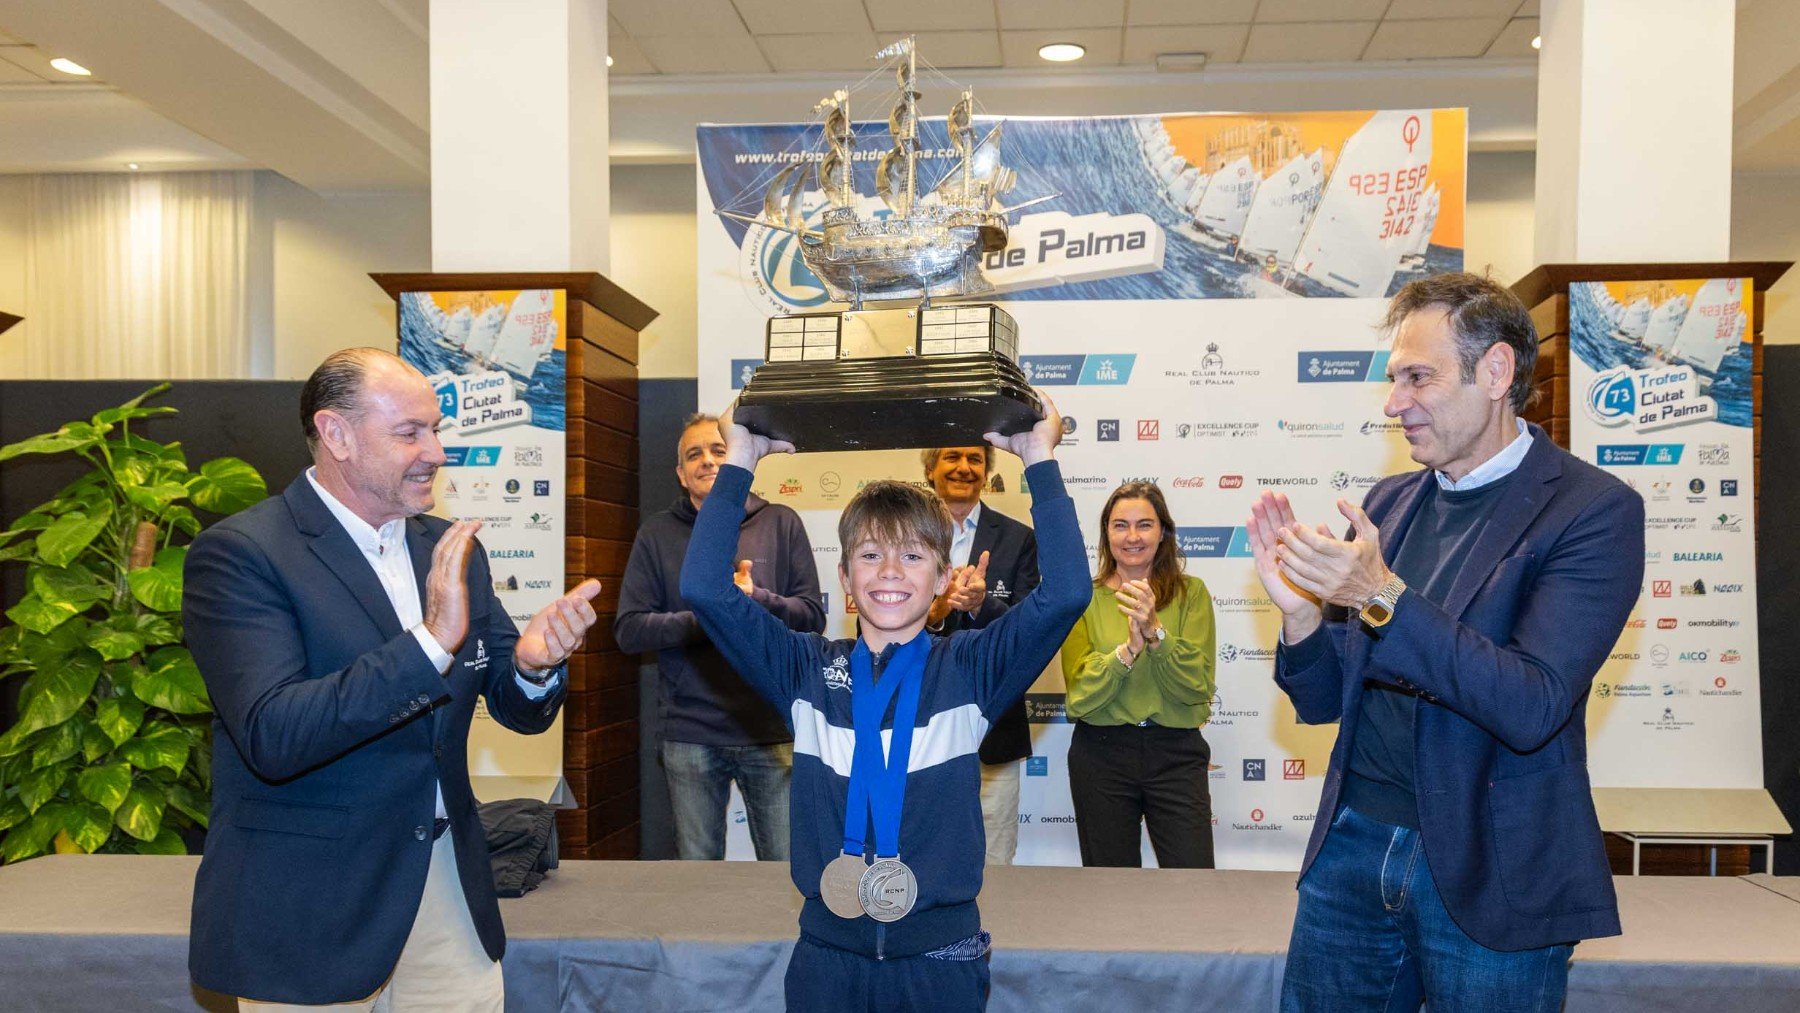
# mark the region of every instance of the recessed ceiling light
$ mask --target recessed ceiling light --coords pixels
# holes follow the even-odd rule
[[[1085,47],[1071,43],[1055,43],[1040,47],[1038,54],[1042,59],[1053,62],[1069,62],[1076,61],[1084,57],[1086,52]]]
[[[66,58],[59,57],[51,60],[50,65],[60,72],[74,76],[91,76],[91,71],[75,62]]]
[[[609,55],[606,58],[606,67],[611,68],[614,64],[614,58]]]
[[[137,171],[140,167],[139,163],[135,162],[127,162],[127,168],[132,171]]]
[[[1542,42],[1541,34],[1532,38],[1531,43],[1531,47],[1535,50],[1541,50]]]
[[[1173,53],[1161,53],[1156,56],[1155,63],[1156,69],[1160,71],[1198,71],[1204,68],[1208,60],[1208,54],[1204,52],[1175,52]]]

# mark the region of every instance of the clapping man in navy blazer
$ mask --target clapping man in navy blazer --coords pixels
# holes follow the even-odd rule
[[[985,628],[1033,590],[1039,582],[1037,544],[1033,529],[981,502],[988,480],[988,446],[928,448],[921,453],[925,479],[948,509],[952,518],[951,582],[929,611],[927,630],[946,636],[959,630]],[[1022,761],[1031,754],[1032,746],[1024,702],[1021,698],[1005,711],[988,732],[980,745],[981,799],[988,865],[1010,865],[1016,855]]]
[[[465,758],[477,697],[499,724],[528,735],[549,729],[566,695],[565,662],[594,622],[599,582],[588,580],[532,617],[521,634],[497,599],[476,523],[429,518],[435,473],[444,462],[437,397],[419,371],[389,353],[360,347],[332,354],[311,376],[301,393],[301,423],[315,463],[283,492],[200,533],[187,555],[184,601],[185,632],[215,707],[211,821],[195,888],[189,966],[196,982],[256,1009],[329,1005],[358,1010],[502,1010],[504,933]]]
[[[1586,761],[1586,703],[1591,682],[1618,637],[1638,594],[1643,568],[1644,504],[1628,486],[1554,445],[1545,431],[1518,418],[1532,397],[1538,338],[1525,306],[1505,288],[1468,273],[1415,280],[1394,297],[1386,322],[1394,332],[1385,415],[1398,419],[1420,470],[1382,479],[1359,507],[1340,499],[1348,537],[1301,523],[1283,495],[1263,493],[1248,524],[1257,572],[1283,616],[1275,677],[1304,723],[1340,723],[1299,882],[1299,902],[1286,964],[1282,1010],[1468,1010],[1559,1011],[1574,942],[1620,933],[1613,885],[1591,796]]]

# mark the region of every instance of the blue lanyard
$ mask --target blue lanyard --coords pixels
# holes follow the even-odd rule
[[[860,638],[851,657],[854,750],[845,810],[844,853],[862,857],[865,853],[863,836],[868,825],[873,824],[877,857],[896,857],[910,752],[930,637],[922,631],[915,639],[896,649],[878,684],[874,678],[871,652]],[[882,754],[881,727],[888,705],[897,696],[891,741],[885,761]]]

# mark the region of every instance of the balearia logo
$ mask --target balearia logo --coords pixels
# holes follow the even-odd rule
[[[1673,561],[1678,563],[1685,562],[1723,562],[1723,553],[1710,551],[1682,552],[1673,553]]]
[[[489,559],[535,559],[535,551],[531,549],[489,549],[488,553]]]

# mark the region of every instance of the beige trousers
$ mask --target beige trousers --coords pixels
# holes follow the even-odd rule
[[[278,1013],[291,1010],[356,1011],[360,1013],[410,1013],[428,1011],[464,1011],[468,1013],[503,1013],[504,995],[501,964],[488,958],[471,919],[460,882],[451,835],[447,833],[434,843],[427,879],[415,921],[392,975],[375,994],[356,1002],[316,1006],[270,1003],[239,999],[241,1013]]]
[[[985,865],[1011,865],[1016,855],[1022,760],[994,765],[981,764],[980,798],[986,839]]]

